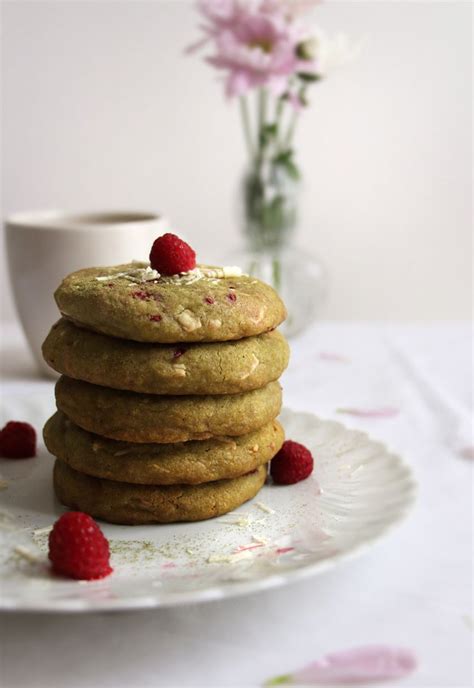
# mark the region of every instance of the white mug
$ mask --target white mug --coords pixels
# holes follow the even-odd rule
[[[15,214],[6,219],[6,240],[9,271],[16,307],[28,342],[34,357],[41,371],[53,374],[42,359],[41,346],[51,326],[60,316],[52,295],[63,278],[71,272],[84,267],[107,266],[139,260],[147,260],[154,239],[166,231],[167,221],[155,213],[137,212],[107,212],[71,214],[58,211],[39,212]]]

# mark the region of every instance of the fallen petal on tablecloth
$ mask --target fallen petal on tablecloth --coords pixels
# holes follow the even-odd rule
[[[289,685],[358,685],[397,679],[407,676],[415,670],[417,664],[415,656],[410,650],[384,646],[367,646],[329,654],[321,660],[316,661],[293,673],[279,676],[269,680],[264,686]]]
[[[351,359],[338,353],[332,352],[322,351],[324,352],[320,352],[319,357],[322,360],[334,362],[349,363]]]
[[[463,458],[469,460],[474,460],[474,446],[467,446],[460,450],[459,451],[459,455]]]
[[[399,414],[399,409],[391,407],[384,407],[369,409],[360,408],[352,407],[346,407],[342,408],[338,408],[337,413],[345,414],[363,418],[386,418],[395,416]]]

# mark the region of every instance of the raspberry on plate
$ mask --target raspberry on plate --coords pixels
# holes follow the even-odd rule
[[[6,458],[12,458],[16,459],[36,457],[36,431],[29,423],[17,421],[9,421],[0,432],[0,456]]]
[[[151,267],[163,275],[174,275],[194,269],[196,265],[196,255],[193,249],[189,245],[174,234],[170,233],[166,233],[154,241],[150,254],[150,263]]]
[[[98,579],[108,576],[112,571],[109,561],[110,555],[108,541],[93,518],[84,513],[71,511],[64,514],[56,521],[49,536],[49,558],[52,563],[52,567],[55,573],[71,578],[89,580]]]
[[[312,473],[314,464],[313,458],[309,450],[301,444],[291,440],[286,440],[279,451],[272,460],[270,466],[270,473],[275,483],[285,485],[297,483],[305,479]]]

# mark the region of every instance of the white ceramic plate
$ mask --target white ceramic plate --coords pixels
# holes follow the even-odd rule
[[[223,598],[270,588],[325,570],[366,548],[404,516],[414,500],[415,486],[410,469],[382,445],[361,432],[348,429],[334,421],[321,420],[313,415],[285,410],[281,416],[288,436],[306,444],[315,456],[315,470],[310,478],[294,486],[265,486],[257,498],[226,516],[201,523],[127,527],[102,524],[111,545],[114,573],[103,581],[77,582],[51,576],[47,566],[47,529],[64,509],[55,501],[51,483],[52,460],[42,444],[37,459],[0,462],[1,477],[7,482],[0,494],[0,537],[3,542],[0,554],[0,608],[9,610],[74,611],[114,610],[166,606]],[[38,428],[53,409],[50,389],[37,396],[9,401],[4,417],[28,420]]]

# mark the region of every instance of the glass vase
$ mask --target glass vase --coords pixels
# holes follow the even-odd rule
[[[300,333],[317,318],[325,296],[326,286],[326,272],[319,258],[295,246],[294,242],[298,221],[298,213],[301,185],[297,172],[287,165],[273,164],[269,161],[253,168],[243,177],[240,192],[241,220],[245,242],[242,250],[233,253],[233,261],[247,273],[272,285],[282,298],[288,310],[288,318],[280,328],[287,337]]]

